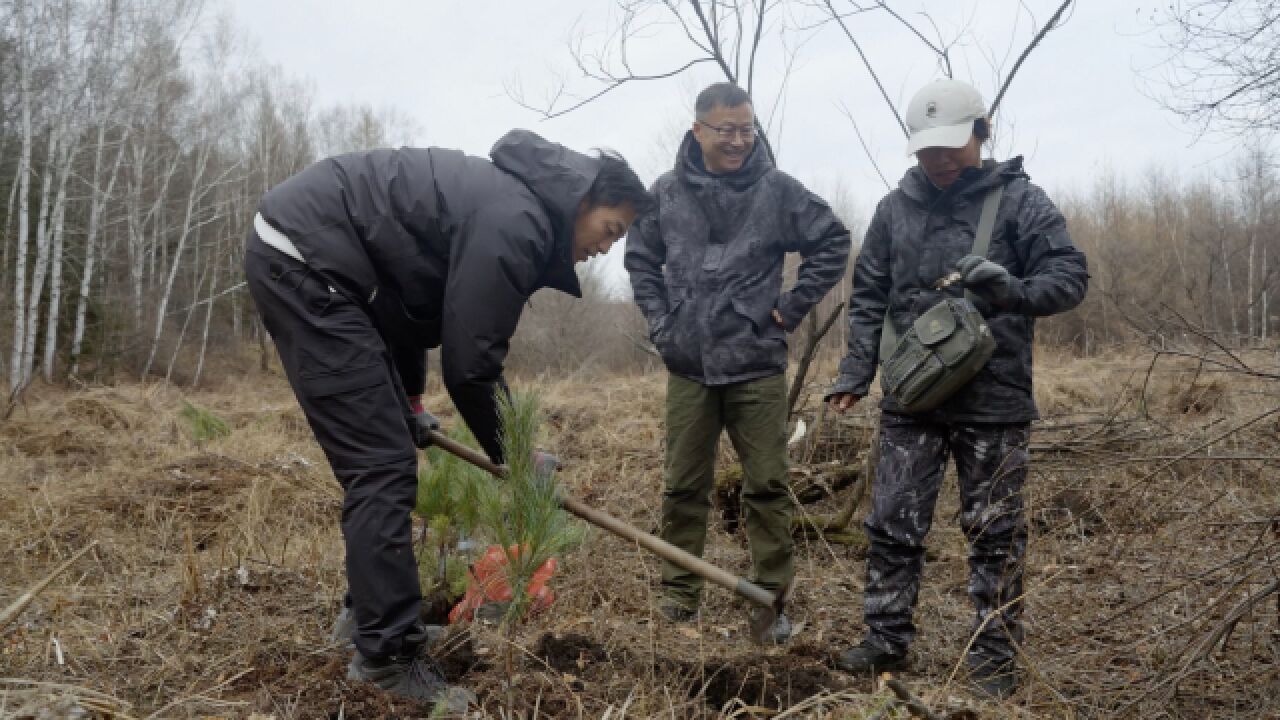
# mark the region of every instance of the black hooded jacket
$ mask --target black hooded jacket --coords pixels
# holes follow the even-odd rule
[[[572,233],[578,208],[598,173],[598,161],[523,130],[511,130],[492,147],[489,160],[442,148],[399,148],[341,155],[318,162],[268,192],[258,208],[265,221],[291,239],[307,263],[344,294],[366,307],[389,346],[428,348],[440,347],[443,379],[452,400],[486,452],[497,461],[502,458],[495,394],[512,337],[525,303],[536,290],[548,286],[580,298],[581,292],[573,266]]]

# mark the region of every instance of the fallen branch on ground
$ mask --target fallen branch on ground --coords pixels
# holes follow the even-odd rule
[[[48,575],[38,582],[0,613],[0,630],[8,626],[49,584],[74,563],[97,545],[98,541],[94,540],[70,558],[63,562]]]

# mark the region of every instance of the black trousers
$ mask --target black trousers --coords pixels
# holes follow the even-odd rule
[[[341,523],[345,543],[350,602],[358,627],[354,641],[361,654],[374,659],[417,652],[425,636],[419,618],[421,595],[417,566],[413,552],[411,516],[417,496],[417,457],[406,416],[407,402],[386,343],[365,308],[343,296],[308,266],[264,244],[256,233],[249,234],[245,265],[249,290],[278,351],[288,380],[344,493]]]

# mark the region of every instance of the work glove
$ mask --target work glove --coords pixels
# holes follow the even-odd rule
[[[1024,298],[1023,282],[1014,276],[1005,268],[997,263],[976,255],[967,255],[959,260],[955,266],[965,288],[993,305],[1002,308],[1014,307]]]
[[[439,430],[441,426],[439,420],[422,406],[421,396],[409,396],[409,403],[411,415],[409,424],[415,445],[420,448],[427,448],[431,443],[429,432]]]
[[[550,482],[554,476],[554,473],[563,467],[557,456],[550,453],[539,450],[533,450],[533,467],[537,480],[544,482]]]

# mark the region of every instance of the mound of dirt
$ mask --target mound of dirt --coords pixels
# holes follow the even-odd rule
[[[562,673],[580,674],[591,665],[598,663],[606,663],[609,659],[609,653],[603,646],[582,635],[571,633],[561,637],[548,634],[541,637],[535,649],[535,655],[552,668]]]
[[[755,662],[736,660],[719,663],[708,663],[703,671],[702,689],[707,705],[713,709],[724,709],[736,700],[749,705],[781,710],[824,691],[838,689],[841,685],[828,669],[808,658],[788,654],[762,657]]]
[[[829,660],[825,651],[804,644],[788,648],[785,654],[735,657],[703,664],[671,658],[657,658],[655,664],[663,674],[673,679],[669,685],[687,686],[690,698],[701,697],[709,709],[719,711],[738,700],[747,705],[782,710],[821,692],[846,688],[843,676],[833,674],[826,665]],[[547,633],[538,640],[535,655],[556,671],[564,674],[591,677],[615,673],[621,668],[644,666],[627,651],[611,651],[585,635],[571,633],[558,637]]]

